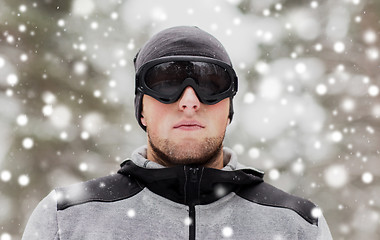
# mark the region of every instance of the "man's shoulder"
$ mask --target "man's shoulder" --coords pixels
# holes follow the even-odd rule
[[[143,189],[136,180],[124,175],[120,174],[112,174],[107,176],[98,178],[64,187],[59,188],[55,189],[56,193],[57,203],[57,210],[63,210],[72,206],[90,202],[112,202],[117,201],[128,198],[133,196],[139,192]]]
[[[316,205],[310,201],[294,195],[285,192],[265,182],[261,182],[263,183],[248,186],[243,188],[237,192],[237,195],[249,201],[262,205],[278,208],[284,208],[289,209],[294,211],[311,224],[318,225],[318,218],[313,215],[313,211],[316,209]]]

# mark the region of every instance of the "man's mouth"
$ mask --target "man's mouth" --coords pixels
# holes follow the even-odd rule
[[[193,120],[183,120],[185,121],[181,121],[174,125],[173,129],[188,130],[197,130],[205,128],[205,125],[197,121]]]

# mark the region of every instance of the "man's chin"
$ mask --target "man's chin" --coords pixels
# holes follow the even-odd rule
[[[202,151],[201,149],[203,145],[205,144],[201,142],[200,143],[199,138],[193,137],[186,137],[182,138],[179,138],[174,141],[173,141],[177,147],[175,148],[179,148],[183,152],[185,148],[189,149],[192,152],[197,152]]]
[[[174,142],[183,141],[188,141],[201,142],[205,140],[205,138],[207,138],[203,133],[202,131],[178,131],[174,133],[169,139]]]
[[[209,165],[219,157],[221,153],[222,149],[222,142],[223,138],[207,138],[202,141],[198,136],[198,138],[189,136],[181,139],[170,140],[163,140],[159,141],[155,144],[150,141],[150,145],[153,151],[155,156],[160,163],[167,166],[178,165],[187,165],[191,164],[204,166]]]

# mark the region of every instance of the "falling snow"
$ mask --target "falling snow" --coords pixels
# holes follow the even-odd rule
[[[83,172],[87,171],[88,169],[88,164],[86,163],[80,163],[79,166],[79,170]]]
[[[186,217],[183,222],[185,226],[190,226],[192,223],[192,219],[190,217]]]
[[[361,176],[363,182],[367,184],[368,184],[372,183],[373,179],[373,175],[369,172],[366,172],[362,174],[362,178]]]
[[[18,182],[20,186],[24,187],[28,185],[30,181],[30,180],[28,175],[20,175],[18,179]]]
[[[334,45],[334,51],[338,53],[342,53],[345,49],[345,44],[342,42],[336,42]]]
[[[314,218],[318,218],[322,216],[323,214],[322,215],[322,210],[320,208],[316,207],[312,209],[311,213]]]
[[[329,166],[325,171],[324,176],[325,181],[327,185],[333,188],[339,188],[344,187],[347,183],[349,179],[349,174],[345,166],[344,165],[340,165],[337,164]]]
[[[225,227],[223,227],[222,232],[223,237],[225,238],[229,238],[233,236],[233,229],[231,227],[227,226]]]
[[[0,235],[0,240],[12,240],[12,236],[8,233],[5,232]]]
[[[34,141],[33,139],[28,137],[29,138],[24,138],[22,142],[22,146],[26,149],[31,149],[34,145]]]
[[[2,181],[4,182],[8,182],[11,178],[12,176],[11,172],[7,170],[4,170],[2,171],[0,176]]]
[[[279,179],[280,177],[280,173],[278,169],[271,169],[269,172],[269,178],[274,181]]]
[[[25,126],[28,122],[28,117],[24,114],[22,114],[18,116],[16,120],[18,125],[23,126]]]
[[[8,84],[12,86],[16,85],[17,84],[19,80],[18,81],[18,76],[14,74],[9,74],[6,79],[7,79]]]
[[[133,209],[129,209],[127,212],[127,216],[130,218],[134,218],[136,215],[136,211]]]
[[[161,29],[175,25],[196,25],[215,35],[227,48],[239,78],[239,91],[234,100],[235,116],[227,130],[225,145],[237,152],[240,163],[266,171],[264,179],[279,188],[312,200],[320,206],[312,211],[314,217],[325,216],[335,239],[376,239],[379,235],[380,204],[377,186],[379,181],[380,129],[379,20],[375,10],[379,8],[378,1],[351,0],[337,1],[305,1],[294,6],[287,1],[201,0],[185,2],[161,0],[153,3],[147,0],[111,1],[106,4],[96,0],[72,0],[67,4],[58,4],[53,1],[27,2],[20,4],[0,3],[0,102],[5,110],[1,112],[0,151],[0,192],[8,199],[12,199],[9,210],[21,205],[19,213],[0,213],[0,240],[19,239],[26,220],[37,201],[53,188],[113,172],[122,159],[126,159],[135,148],[146,143],[145,133],[136,123],[134,108],[134,73],[133,58],[145,40]],[[222,226],[219,237],[235,239],[232,226]],[[138,215],[132,207],[124,213],[131,219]],[[224,196],[225,188],[214,188],[217,195]],[[187,227],[192,222],[189,217],[182,221]],[[273,239],[285,239],[279,235]],[[50,21],[41,22],[40,17]]]

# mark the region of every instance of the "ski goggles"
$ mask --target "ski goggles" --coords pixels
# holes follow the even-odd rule
[[[205,57],[187,56],[171,56],[164,57],[150,61],[142,65],[136,74],[136,91],[146,94],[165,104],[174,103],[179,99],[185,89],[189,86],[193,88],[200,102],[210,105],[215,104],[224,99],[235,95],[237,91],[237,77],[235,72],[231,66],[221,61]]]

